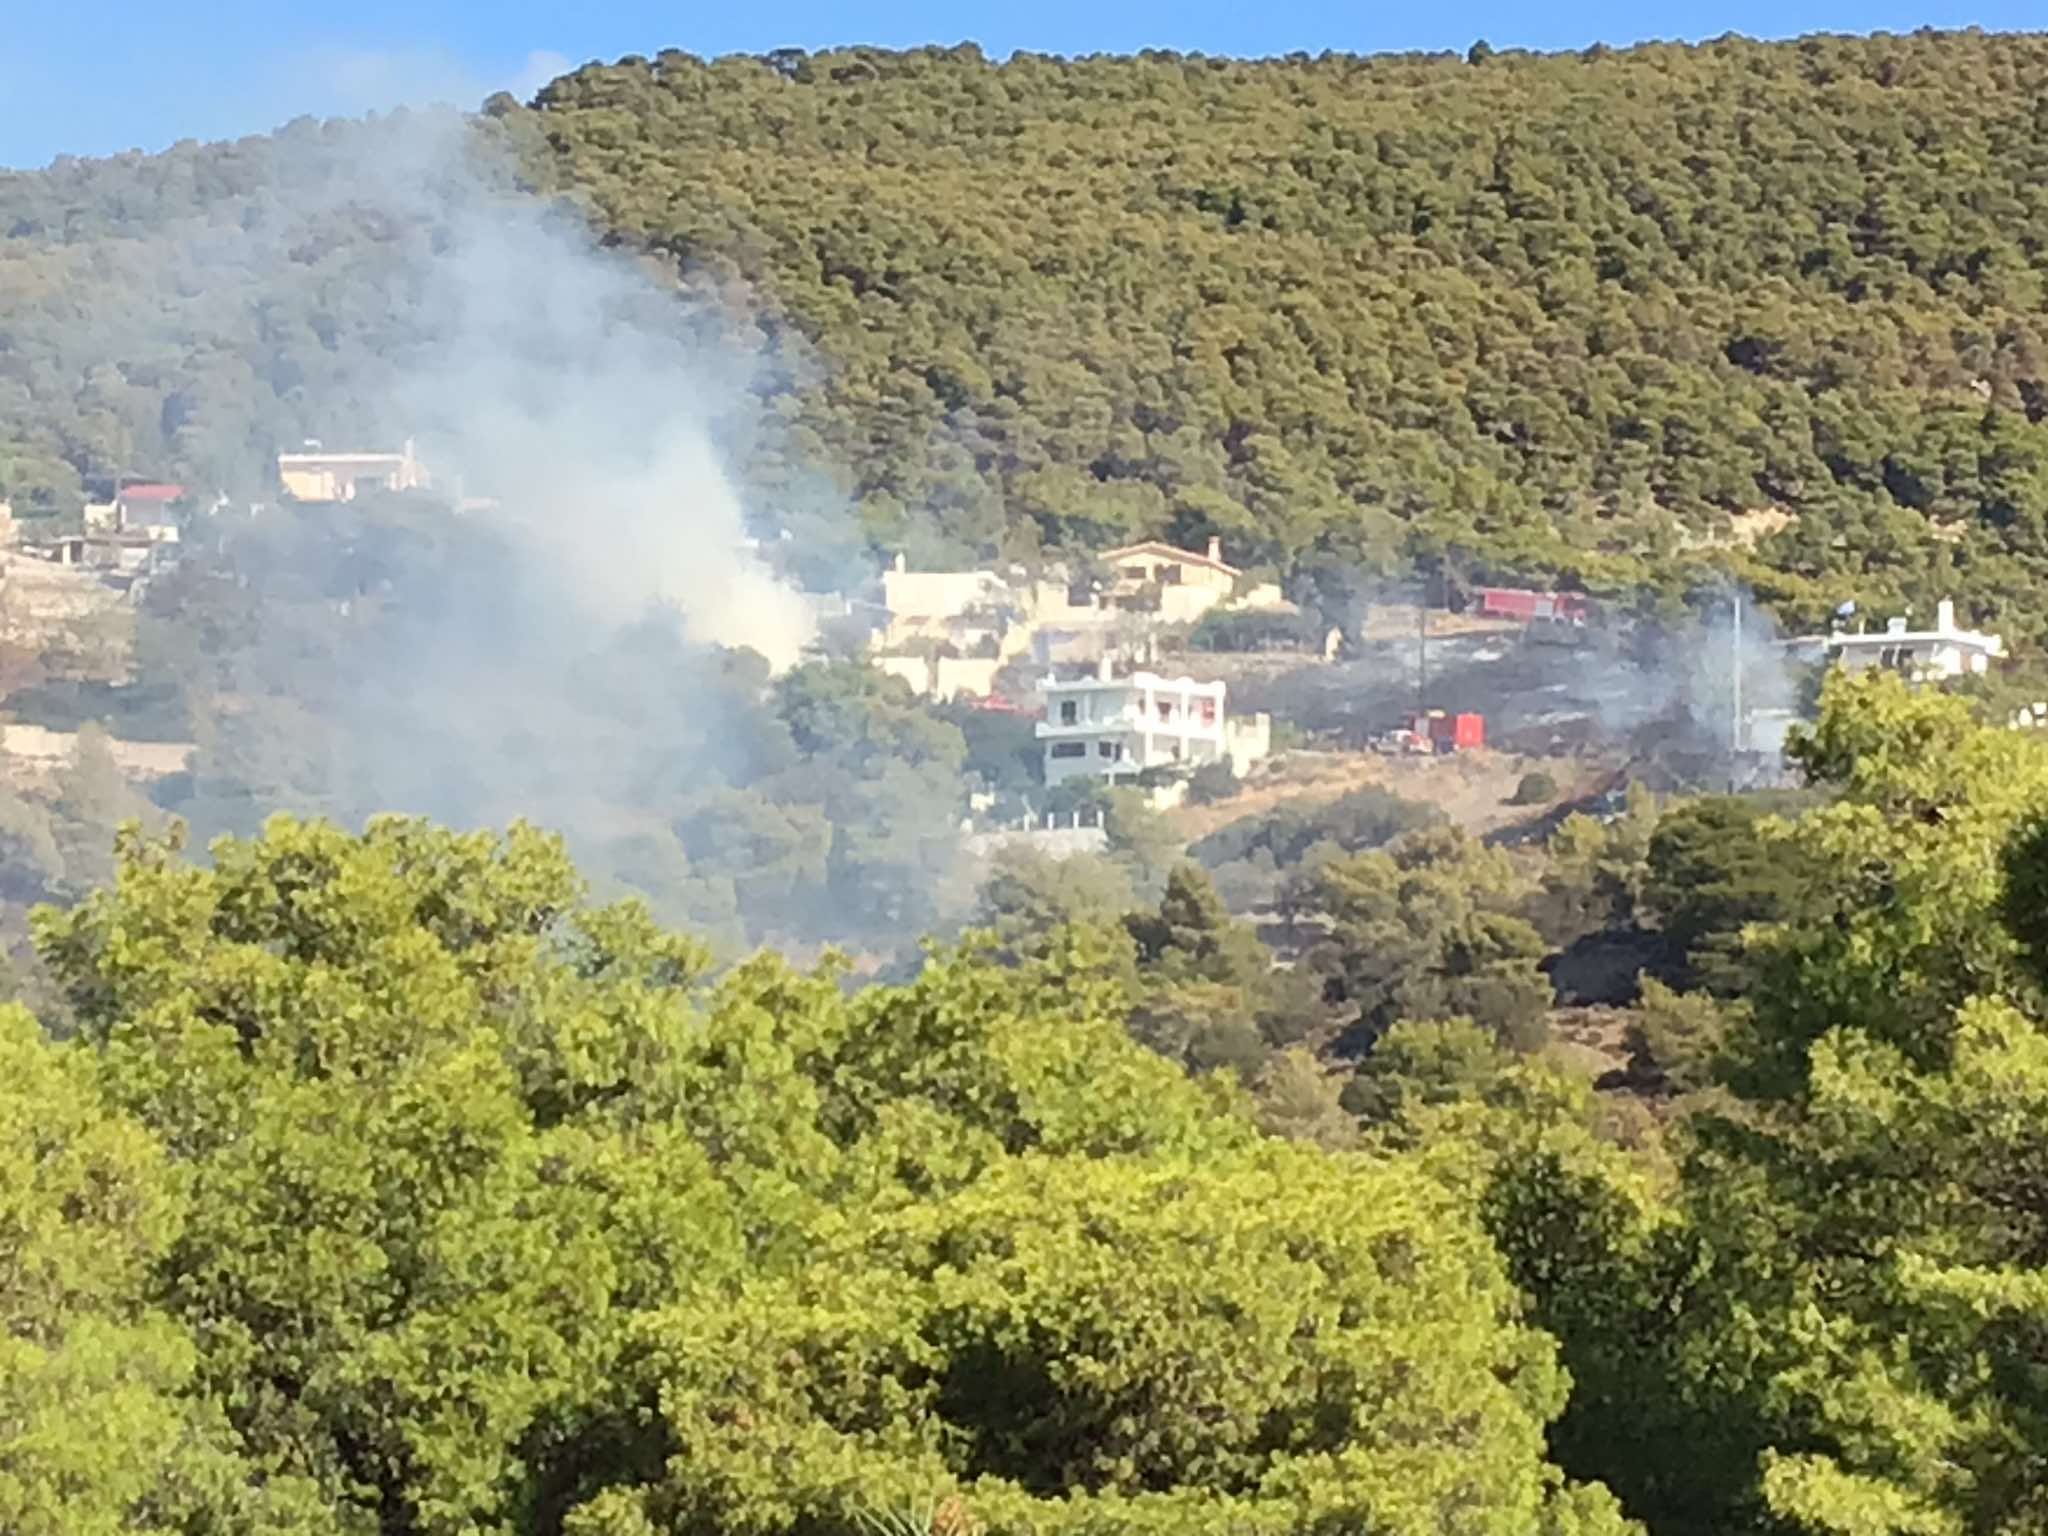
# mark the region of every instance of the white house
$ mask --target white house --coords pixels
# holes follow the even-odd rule
[[[2002,635],[1956,627],[1953,601],[1944,598],[1938,603],[1936,623],[1931,630],[1911,630],[1905,617],[1890,618],[1884,630],[1875,632],[1849,632],[1836,629],[1826,639],[1826,653],[1848,670],[1862,670],[1879,667],[1903,672],[1916,680],[1939,681],[1987,672],[1991,660],[2005,656]]]
[[[1106,658],[1091,677],[1069,680],[1047,679],[1043,686],[1046,709],[1036,733],[1043,746],[1045,779],[1049,786],[1083,776],[1114,779],[1133,777],[1152,768],[1193,768],[1228,760],[1239,774],[1270,751],[1270,717],[1260,713],[1247,722],[1228,720],[1223,681],[1198,682],[1189,677],[1170,679],[1143,670],[1117,679]]]

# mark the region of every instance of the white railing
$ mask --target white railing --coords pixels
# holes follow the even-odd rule
[[[1149,714],[1140,707],[1132,707],[1110,715],[1076,719],[1071,721],[1048,718],[1037,722],[1036,734],[1041,738],[1118,731],[1148,731],[1154,734],[1196,736],[1220,739],[1225,729],[1224,719],[1220,714],[1206,720],[1198,714],[1183,715],[1177,712],[1166,718],[1160,718],[1156,711]]]

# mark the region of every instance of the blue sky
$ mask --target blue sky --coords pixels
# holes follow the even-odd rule
[[[2048,0],[1567,0],[1545,6],[1522,0],[1439,0],[1401,5],[1302,0],[1045,0],[1001,5],[900,0],[861,7],[779,0],[707,8],[629,0],[351,0],[297,20],[289,0],[8,0],[0,25],[0,166],[38,166],[59,153],[102,154],[261,131],[298,114],[334,115],[436,99],[471,105],[496,88],[524,93],[570,64],[674,46],[705,55],[862,42],[892,46],[973,40],[992,53],[1124,51],[1151,46],[1236,54],[1464,47],[1482,36],[1498,47],[1568,48],[1660,38],[1698,39],[1730,31],[1776,38],[1812,31],[1907,31],[1920,27],[2048,28]]]

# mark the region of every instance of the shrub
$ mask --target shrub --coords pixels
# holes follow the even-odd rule
[[[1442,820],[1440,812],[1375,786],[1366,786],[1320,806],[1284,804],[1262,814],[1236,820],[1195,844],[1189,851],[1198,862],[1213,868],[1251,856],[1260,849],[1268,851],[1275,865],[1284,868],[1300,862],[1310,846],[1328,840],[1347,853],[1380,846],[1400,834]]]
[[[1239,783],[1233,764],[1227,759],[1202,765],[1189,780],[1188,799],[1197,804],[1208,804],[1228,798],[1236,793]]]
[[[1556,797],[1558,790],[1554,778],[1546,772],[1538,770],[1523,774],[1510,801],[1516,805],[1534,805],[1547,803]]]
[[[1292,652],[1320,650],[1327,626],[1315,615],[1277,610],[1211,610],[1197,622],[1187,640],[1191,650],[1236,653],[1281,651]]]

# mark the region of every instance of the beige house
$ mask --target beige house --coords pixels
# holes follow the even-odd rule
[[[399,453],[327,453],[316,443],[308,443],[304,452],[279,455],[278,470],[284,494],[298,501],[319,503],[351,501],[364,492],[412,490],[428,486],[430,478],[417,459],[413,441],[408,439]]]
[[[1240,593],[1244,572],[1222,560],[1221,539],[1211,537],[1205,554],[1178,548],[1163,541],[1152,540],[1105,551],[1100,558],[1115,571],[1114,584],[1105,596],[1106,604],[1122,610],[1153,612],[1165,623],[1192,623],[1217,606],[1263,608],[1287,606],[1278,588],[1267,584]]]
[[[1003,615],[1013,599],[1008,584],[994,572],[985,570],[925,572],[910,572],[901,554],[883,575],[883,603],[890,616],[878,649],[890,654],[920,642],[945,641],[964,649],[974,646],[985,634],[998,635],[1005,626]]]
[[[886,654],[874,657],[874,664],[885,674],[902,679],[917,694],[942,701],[966,697],[985,698],[993,691],[997,675],[1006,663],[1003,659],[988,657],[923,656],[908,654]]]
[[[1166,625],[1190,624],[1214,608],[1288,608],[1277,587],[1265,584],[1240,594],[1242,573],[1222,560],[1220,540],[1211,538],[1206,556],[1155,540],[1109,550],[1100,557],[1113,573],[1107,590],[1077,594],[1067,580],[1049,575],[1032,581],[1016,570],[1009,577],[990,570],[912,572],[900,554],[881,578],[888,619],[870,651],[875,663],[925,694],[943,698],[986,693],[1002,664],[1035,651],[1042,663],[1099,657],[1112,650],[1149,655],[1149,646],[1130,643]]]
[[[902,679],[920,694],[941,699],[988,694],[1001,667],[1028,646],[1032,629],[1028,614],[1029,600],[994,571],[911,572],[900,553],[881,579],[887,620],[870,647],[870,658],[879,669]]]

